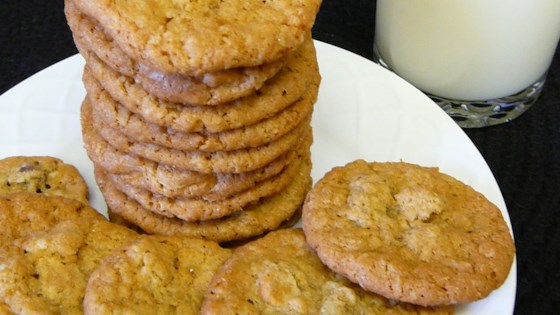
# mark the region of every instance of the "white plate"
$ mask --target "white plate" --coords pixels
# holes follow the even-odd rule
[[[333,167],[361,158],[371,161],[404,161],[429,166],[437,166],[443,171],[474,187],[500,208],[507,222],[511,226],[504,201],[499,188],[488,166],[476,148],[460,128],[426,96],[397,76],[366,59],[339,48],[320,42],[316,42],[321,73],[323,78],[313,118],[314,142],[312,149],[313,165],[312,176],[316,180]],[[57,157],[76,166],[86,178],[91,191],[90,199],[93,207],[106,214],[106,206],[93,178],[92,165],[83,148],[79,118],[79,109],[85,94],[81,81],[81,74],[84,61],[80,56],[72,56],[32,76],[0,96],[0,158],[16,155],[49,155]],[[516,262],[505,284],[482,301],[458,307],[457,313],[483,315],[512,314],[515,300],[516,282]]]

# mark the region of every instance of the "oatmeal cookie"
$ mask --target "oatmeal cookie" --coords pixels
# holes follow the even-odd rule
[[[80,52],[87,58],[87,54],[92,52],[106,64],[116,71],[133,78],[147,91],[151,94],[167,101],[203,105],[215,105],[237,99],[248,95],[262,86],[264,82],[274,76],[281,69],[285,62],[285,57],[277,61],[253,67],[246,67],[217,71],[194,76],[175,73],[167,73],[152,69],[132,59],[122,51],[106,33],[98,23],[77,10],[72,0],[65,0],[65,14],[73,35],[74,41]]]
[[[231,250],[222,248],[214,242],[193,238],[177,236],[144,236],[117,250],[104,258],[88,280],[84,300],[84,314],[133,314],[198,314],[207,287],[215,272],[231,254]]]
[[[69,199],[61,196],[49,196],[41,194],[22,192],[0,195],[0,227],[0,246],[9,243],[14,240],[39,231],[43,231],[62,221],[74,218],[78,218],[82,217],[91,220],[106,220],[103,216],[94,209],[83,203],[73,199]]]
[[[304,95],[293,104],[279,112],[275,115],[251,125],[215,133],[205,131],[201,132],[181,132],[145,121],[142,117],[130,111],[110,97],[107,92],[92,86],[83,106],[91,109],[95,120],[102,121],[113,129],[117,130],[135,142],[150,143],[168,148],[182,150],[198,150],[207,152],[216,151],[229,151],[251,147],[257,147],[277,139],[291,131],[312,114],[314,104],[317,98],[318,90],[317,85],[311,85]]]
[[[431,168],[405,163],[369,163],[359,160],[342,167],[336,167],[324,176],[307,196],[302,217],[304,231],[310,245],[327,266],[368,290],[392,299],[422,305],[442,305],[458,303],[468,303],[485,297],[504,282],[508,275],[514,258],[515,246],[509,229],[499,209],[481,194],[455,178],[439,172],[437,168]]]
[[[14,156],[0,159],[0,194],[6,194],[16,192],[26,192],[37,193],[47,195],[56,195],[78,200],[88,205],[88,188],[86,182],[77,169],[73,166],[64,162],[60,159],[48,156]]]
[[[182,197],[170,198],[162,195],[154,194],[149,191],[133,186],[126,182],[119,181],[110,174],[106,174],[108,178],[117,189],[126,195],[131,199],[139,203],[142,207],[160,215],[171,218],[176,217],[189,222],[203,220],[207,220],[218,219],[239,211],[243,211],[244,208],[260,199],[277,193],[284,189],[296,175],[300,169],[302,158],[291,163],[279,174],[271,178],[259,183],[255,186],[231,196],[222,199],[209,201],[204,198],[186,198]]]
[[[288,56],[286,64],[278,74],[266,82],[262,88],[245,97],[215,106],[198,106],[169,102],[156,98],[145,90],[131,78],[122,75],[108,67],[95,56],[88,57],[87,64],[84,69],[83,79],[86,90],[92,94],[96,94],[94,89],[105,89],[111,97],[130,111],[142,117],[145,121],[181,132],[200,132],[204,131],[214,133],[239,128],[250,125],[271,117],[291,105],[303,96],[306,90],[319,85],[320,80],[315,49],[311,39],[303,44],[301,48]]]
[[[15,240],[11,246],[0,259],[0,303],[5,303],[15,314],[80,314],[87,281],[90,275],[97,267],[101,259],[107,255],[113,250],[126,244],[138,237],[136,233],[129,229],[103,220],[93,220],[85,218],[62,221],[44,232],[37,232]]]
[[[151,68],[168,73],[182,73],[192,75],[233,68],[257,66],[278,60],[301,45],[314,23],[321,1],[313,0],[304,2],[283,0],[253,1],[249,2],[241,0],[229,1],[206,0],[193,2],[189,1],[170,1],[158,0],[140,3],[117,0],[73,0],[80,11],[97,20],[101,26],[114,41],[127,55]]]
[[[101,121],[95,121],[91,112],[82,107],[81,114],[83,133],[97,133],[108,143],[120,151],[133,154],[155,162],[178,168],[204,173],[240,173],[252,171],[263,167],[294,148],[311,132],[310,121],[306,120],[302,122],[296,128],[274,141],[258,147],[241,149],[232,151],[221,151],[207,152],[195,150],[190,151],[171,149],[152,144],[134,142],[118,131],[107,126]]]
[[[237,240],[243,240],[278,228],[283,222],[288,221],[299,210],[312,181],[310,176],[311,162],[306,160],[296,178],[281,192],[269,197],[265,198],[241,211],[221,219],[197,222],[188,222],[174,218],[167,218],[156,214],[142,207],[115,188],[102,172],[97,171],[95,175],[99,186],[107,201],[110,210],[150,234],[177,235],[183,235],[212,240],[222,243]]]

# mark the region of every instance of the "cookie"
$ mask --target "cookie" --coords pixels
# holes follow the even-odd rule
[[[163,217],[143,208],[136,202],[117,190],[105,177],[100,171],[95,173],[98,185],[106,200],[111,211],[150,234],[175,235],[183,235],[223,242],[246,239],[277,228],[284,222],[289,220],[301,206],[304,198],[311,185],[310,171],[311,167],[310,161],[306,161],[299,173],[289,186],[279,193],[261,200],[257,203],[246,208],[242,211],[221,219],[197,222],[187,222],[179,219]]]
[[[105,218],[95,210],[82,202],[76,200],[54,195],[49,196],[41,194],[22,192],[0,195],[0,227],[0,245],[7,244],[14,240],[38,231],[43,231],[58,223],[58,222],[70,219],[83,217],[91,221],[96,220],[104,220]]]
[[[266,81],[274,76],[281,70],[284,65],[286,57],[281,60],[256,67],[225,70],[219,72],[207,73],[199,79],[192,77],[186,78],[182,75],[178,74],[166,74],[141,65],[135,78],[142,87],[151,94],[163,100],[170,102],[195,105],[208,106],[214,106],[226,103],[248,96],[255,91],[261,88]]]
[[[143,230],[131,223],[127,221],[121,216],[113,212],[109,209],[107,209],[107,213],[108,215],[109,221],[116,224],[121,225],[134,231],[140,234],[145,234]]]
[[[169,148],[182,150],[219,151],[227,151],[260,146],[277,139],[292,130],[312,113],[313,106],[317,98],[318,87],[313,85],[293,104],[271,117],[255,124],[217,133],[201,132],[184,133],[147,122],[140,116],[131,112],[109,96],[107,92],[94,85],[90,89],[90,93],[84,102],[84,107],[92,107],[93,115],[100,119],[110,127],[117,130],[135,142],[151,143]]]
[[[235,249],[232,255],[218,271],[210,283],[200,314],[370,314],[453,314],[453,307],[439,309],[427,308],[406,304],[394,303],[380,296],[366,291],[328,269],[307,245],[303,232],[299,229],[285,229],[271,232],[265,236]]]
[[[284,189],[295,176],[299,170],[301,165],[301,161],[305,157],[301,157],[288,165],[284,171],[273,177],[257,184],[256,186],[223,199],[209,201],[202,198],[170,198],[162,195],[154,194],[148,191],[133,186],[126,182],[117,181],[111,174],[106,174],[107,177],[118,190],[137,202],[144,208],[163,216],[172,218],[175,217],[189,222],[194,221],[218,219],[236,212],[241,211],[247,206],[258,201],[260,199],[277,193]]]
[[[144,164],[153,169],[157,169],[157,163],[150,161],[144,162],[147,160],[134,154],[127,154],[126,152],[122,152],[114,148],[101,138],[97,133],[93,131],[93,126],[90,124],[81,124],[82,134],[82,138],[86,152],[90,160],[108,170],[111,172],[122,174],[136,172],[141,172],[146,168]],[[194,174],[194,172],[189,171],[189,174]],[[203,173],[201,179],[205,178],[204,177]]]
[[[0,314],[8,315],[13,314],[8,305],[4,304],[5,303],[0,302]]]
[[[80,11],[95,19],[114,41],[128,56],[149,67],[167,73],[198,74],[233,68],[257,66],[278,60],[301,45],[312,27],[320,5],[320,0],[301,2],[281,0],[254,2],[238,1],[206,1],[202,2],[178,1],[154,1],[140,5],[123,1],[95,0],[75,0],[74,2]]]
[[[102,27],[94,20],[79,11],[72,0],[64,0],[64,12],[67,23],[72,34],[73,41],[80,52],[85,50],[92,51],[102,60],[107,63],[116,71],[131,77],[133,77],[138,66],[136,61],[124,53],[119,47],[115,45],[107,35]]]
[[[14,314],[59,314],[78,314],[82,312],[82,302],[87,281],[90,275],[97,267],[101,259],[107,255],[113,250],[126,244],[138,237],[136,233],[124,227],[102,220],[93,220],[85,218],[63,221],[46,231],[32,234],[14,241],[11,248],[0,259],[0,294],[0,302],[8,305]]]
[[[239,173],[252,171],[266,165],[298,145],[310,130],[309,120],[303,122],[293,130],[274,141],[260,147],[241,149],[233,151],[218,151],[212,152],[175,150],[151,144],[133,142],[121,133],[105,125],[100,121],[94,121],[91,113],[82,108],[81,114],[83,133],[97,133],[112,146],[123,152],[135,154],[155,162],[178,168],[204,173]]]
[[[94,128],[90,125],[82,124],[83,138],[87,154],[91,160],[109,173],[121,175],[125,180],[136,186],[158,193],[169,196],[180,196],[199,197],[204,195],[211,199],[237,192],[236,188],[242,189],[279,173],[295,156],[294,152],[290,151],[263,167],[250,172],[238,173],[202,173],[176,168],[151,161],[135,155],[122,152],[112,147],[94,132],[86,132]],[[306,138],[302,145],[311,140],[311,138]]]
[[[148,122],[180,132],[205,132],[215,133],[251,125],[275,115],[280,111],[288,107],[298,100],[312,84],[318,87],[320,80],[313,41],[309,39],[296,51],[288,56],[286,64],[278,74],[266,82],[262,88],[246,97],[216,106],[196,106],[167,102],[156,98],[145,90],[131,78],[122,75],[106,66],[95,56],[88,57],[87,64],[84,70],[83,79],[86,90],[92,94],[97,94],[92,89],[97,87],[97,91],[101,88],[105,89],[113,98],[130,111],[138,115]]]
[[[422,305],[442,305],[458,303],[468,303],[485,297],[504,282],[512,265],[515,247],[507,225],[499,209],[484,197],[469,186],[433,168],[404,163],[367,163],[361,159],[330,171],[319,181],[308,195],[303,210],[302,218],[304,231],[310,245],[327,266],[368,290],[392,299]]]
[[[216,271],[231,254],[231,250],[222,248],[214,242],[194,238],[175,236],[145,236],[115,251],[108,256],[104,258],[88,280],[84,300],[84,314],[133,314],[198,314],[201,306],[206,289]]]
[[[15,192],[29,192],[47,195],[56,195],[78,200],[84,203],[88,204],[88,188],[85,181],[77,169],[73,166],[53,157],[45,156],[14,156],[0,159],[0,194],[7,194]]]
[[[140,228],[132,223],[128,221],[118,214],[114,213],[112,210],[108,209],[109,217],[112,223],[120,224],[128,228],[131,228],[139,233],[144,234],[145,232]],[[294,227],[301,219],[301,209],[298,209],[291,217],[283,221],[275,230],[282,229],[286,229]],[[256,239],[257,239],[263,235],[256,235],[240,240],[224,241],[219,244],[225,248],[233,249]]]
[[[158,194],[173,198],[176,197],[203,197],[208,201],[219,200],[246,190],[282,172],[288,164],[290,164],[296,156],[296,151],[290,151],[262,168],[250,172],[240,173],[219,173],[203,174],[186,171],[181,171],[174,168],[163,165],[152,163],[156,168],[146,167],[147,173],[137,172],[122,174],[112,174],[116,181],[126,182],[136,187]],[[205,181],[199,178],[205,175]],[[302,143],[302,147],[306,145]]]
[[[96,22],[77,10],[71,0],[65,0],[65,14],[73,35],[74,41],[79,50],[85,55],[91,51],[105,63],[116,71],[133,78],[147,91],[155,96],[171,102],[205,105],[214,105],[234,100],[248,95],[253,91],[260,88],[264,82],[275,75],[284,64],[285,58],[274,62],[253,67],[246,67],[206,73],[199,76],[190,76],[174,73],[166,73],[152,69],[137,62],[125,54],[113,41]]]

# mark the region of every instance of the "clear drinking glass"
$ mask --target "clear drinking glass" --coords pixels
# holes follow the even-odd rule
[[[377,0],[374,57],[377,62],[391,70],[427,94],[439,105],[462,127],[467,128],[488,126],[507,122],[519,116],[535,102],[541,93],[547,73],[560,37],[560,0]]]

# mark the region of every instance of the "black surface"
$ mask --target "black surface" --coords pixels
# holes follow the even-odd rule
[[[518,289],[516,303],[516,314],[556,314],[560,312],[560,218],[560,53],[557,51],[543,94],[537,104],[519,118],[507,124],[488,128],[465,130],[487,161],[498,182],[509,210],[516,238],[518,266]],[[0,5],[0,93],[4,92],[25,78],[52,64],[76,53],[63,13],[63,0],[1,0]],[[365,0],[325,0],[318,16],[314,32],[315,38],[341,47],[371,59],[374,28],[375,1]]]

